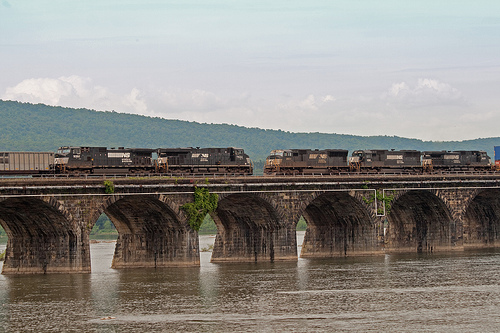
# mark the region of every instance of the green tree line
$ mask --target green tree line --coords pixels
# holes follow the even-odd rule
[[[115,227],[111,221],[108,217],[108,216],[103,213],[100,216],[96,222],[93,228],[92,227],[91,235],[113,234],[117,234],[117,231]]]
[[[269,130],[225,124],[210,124],[167,119],[106,111],[68,108],[0,100],[0,118],[3,126],[0,132],[0,151],[54,151],[60,146],[91,146],[151,148],[166,147],[242,147],[260,169],[263,162],[271,150],[276,149],[304,148],[319,149],[332,148],[353,150],[362,149],[388,149],[443,150],[485,150],[493,159],[493,147],[500,144],[500,138],[482,138],[473,140],[436,142],[393,136],[360,136],[330,133],[297,133],[278,130]]]

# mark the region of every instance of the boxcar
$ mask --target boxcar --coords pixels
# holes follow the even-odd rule
[[[31,174],[50,173],[54,171],[54,152],[0,152],[0,174]]]
[[[494,153],[495,165],[497,169],[500,169],[500,146],[494,146]]]

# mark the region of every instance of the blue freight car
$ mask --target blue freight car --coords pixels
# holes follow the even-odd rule
[[[494,151],[495,165],[498,167],[496,168],[500,168],[500,146],[494,146]]]

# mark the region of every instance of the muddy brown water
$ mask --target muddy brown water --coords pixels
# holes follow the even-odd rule
[[[500,332],[500,251],[481,251],[436,255],[395,255],[317,260],[300,259],[296,262],[287,262],[240,264],[210,264],[210,252],[201,252],[201,267],[191,268],[114,270],[110,266],[115,242],[100,242],[91,244],[92,274],[35,275],[31,276],[0,276],[0,331],[7,332],[263,332],[444,332]],[[200,236],[200,249],[214,241],[214,236]],[[299,233],[299,245],[304,233]]]

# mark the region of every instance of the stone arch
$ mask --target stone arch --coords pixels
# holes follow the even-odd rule
[[[69,212],[58,201],[51,197],[12,197],[0,201],[0,223],[8,235],[8,241],[3,269],[3,274],[18,273],[40,273],[82,271],[90,271],[90,267],[82,268],[82,260],[81,256],[82,246],[82,235]]]
[[[371,254],[378,250],[378,245],[376,226],[374,219],[374,214],[370,209],[368,204],[362,200],[362,194],[356,194],[355,191],[334,191],[330,192],[325,192],[315,195],[305,208],[302,213],[308,225],[303,244],[301,257],[331,257],[353,255]]]
[[[117,229],[124,231],[131,231],[138,227],[133,224],[142,220],[146,223],[148,228],[155,228],[154,224],[160,221],[167,223],[165,226],[172,228],[187,227],[185,213],[180,209],[180,205],[176,203],[166,195],[154,194],[152,195],[117,195],[107,198],[98,208],[91,219],[95,222],[102,213],[113,216],[111,219]],[[155,227],[160,227],[160,224]]]
[[[112,268],[139,267],[161,267],[195,265],[199,265],[199,253],[197,233],[189,227],[185,215],[180,209],[180,204],[174,204],[173,200],[164,195],[155,194],[153,195],[118,195],[109,197],[96,212],[96,217],[103,212],[111,219],[119,234],[112,264]]]
[[[431,192],[441,199],[450,212],[452,216],[456,220],[462,220],[466,210],[470,203],[478,193],[478,189],[472,188],[473,189],[461,188],[452,188],[450,189],[436,189]]]
[[[500,189],[488,189],[476,190],[474,194],[470,198],[469,202],[464,211],[463,220],[463,226],[464,248],[492,248],[500,246]]]
[[[215,213],[211,214],[217,226],[218,230],[212,255],[212,262],[231,261],[248,261],[297,259],[295,233],[285,218],[286,214],[276,203],[276,198],[264,193],[238,193],[236,194],[223,194],[219,196],[218,208]]]
[[[388,220],[387,243],[387,249],[390,251],[407,252],[431,252],[452,249],[453,244],[452,239],[455,226],[454,220],[448,206],[445,201],[436,194],[435,190],[406,190],[397,194],[392,204],[391,212],[386,216]]]
[[[58,201],[51,197],[13,197],[0,201],[0,222],[9,236],[17,234],[30,234],[30,228],[45,233],[59,234],[64,233],[64,230],[73,227],[70,223],[71,216],[62,206]]]

